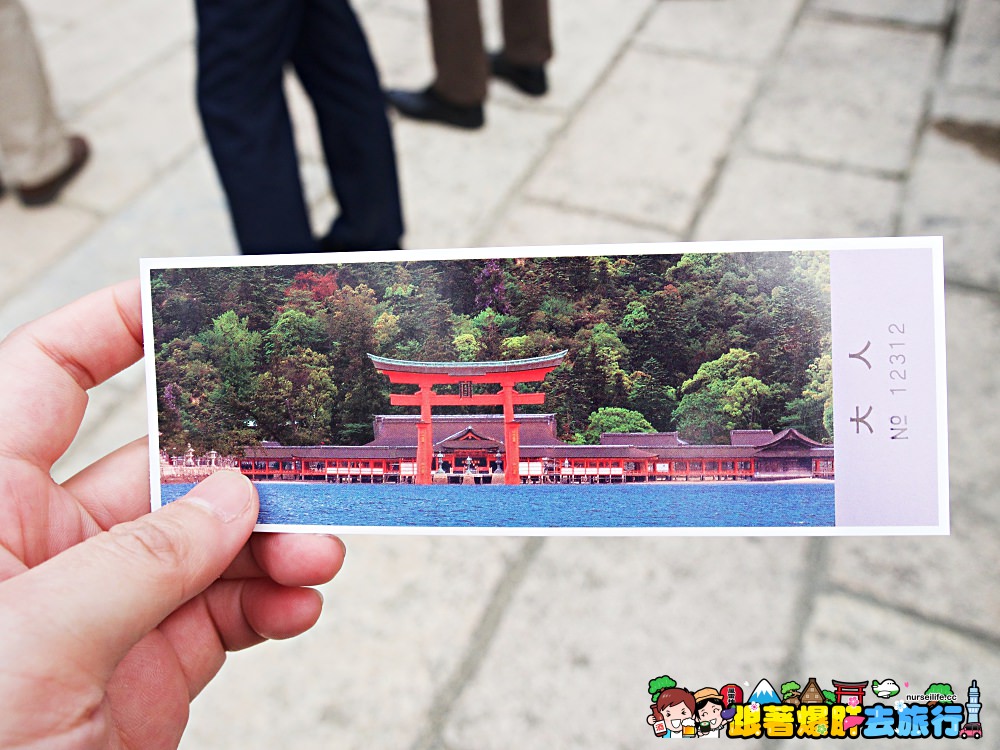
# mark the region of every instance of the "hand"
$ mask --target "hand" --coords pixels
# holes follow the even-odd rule
[[[86,391],[142,356],[138,284],[127,283],[98,292],[18,330],[0,345],[0,748],[175,748],[186,723],[189,703],[224,664],[225,652],[300,633],[316,623],[322,604],[319,593],[305,587],[331,580],[343,562],[344,548],[337,538],[315,535],[251,534],[258,512],[257,494],[250,482],[236,472],[219,472],[195,487],[187,496],[150,515],[146,440],[127,445],[58,486],[50,477],[51,464],[68,448],[80,424],[87,402]]]

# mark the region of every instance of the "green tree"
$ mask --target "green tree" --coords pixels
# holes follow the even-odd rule
[[[732,349],[716,359],[701,365],[694,376],[683,383],[681,390],[683,394],[674,415],[678,430],[691,442],[725,442],[731,429],[762,429],[761,416],[768,401],[774,394],[773,389],[755,376],[758,355],[742,349]]]
[[[793,692],[801,691],[801,685],[795,681],[789,681],[781,684],[780,690],[783,700],[789,698]]]
[[[265,357],[270,358],[275,357],[282,358],[302,348],[307,348],[317,351],[328,348],[326,332],[323,321],[298,309],[289,309],[279,314],[272,325],[263,336]]]
[[[793,427],[815,439],[825,442],[833,440],[833,398],[832,357],[828,352],[816,358],[807,368],[808,382],[800,396],[788,402],[785,415],[780,421],[781,427]]]
[[[669,431],[673,424],[673,413],[677,406],[676,389],[667,384],[667,374],[657,360],[650,358],[643,365],[641,370],[632,373],[630,380],[632,384],[627,400],[628,408],[641,412],[658,431]]]
[[[598,444],[602,433],[621,432],[627,433],[638,432],[654,432],[655,428],[650,423],[641,413],[628,409],[616,407],[604,407],[591,414],[586,428],[581,437],[581,442],[588,444]]]
[[[664,690],[672,688],[677,685],[676,681],[668,675],[663,675],[649,681],[648,688],[648,692],[651,697],[651,700],[656,701],[660,693]]]
[[[195,339],[203,345],[206,354],[218,373],[220,380],[218,387],[209,398],[221,409],[222,429],[236,429],[247,426],[252,418],[249,407],[255,393],[255,378],[261,352],[262,336],[258,331],[250,330],[248,318],[241,318],[231,309],[214,319],[211,328],[198,335]]]
[[[283,359],[273,361],[267,371],[257,377],[252,405],[253,415],[262,440],[272,440],[291,445],[308,445],[330,442],[331,407],[337,393],[327,357],[308,348],[301,348]]]

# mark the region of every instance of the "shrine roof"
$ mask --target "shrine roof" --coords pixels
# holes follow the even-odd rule
[[[432,440],[435,444],[453,437],[458,432],[469,428],[483,438],[503,443],[504,436],[504,418],[502,414],[472,415],[434,415],[432,422]],[[374,439],[368,446],[416,446],[418,425],[420,415],[377,415],[374,421]],[[546,445],[562,443],[556,436],[555,416],[551,414],[518,414],[515,421],[520,425],[520,444]]]
[[[429,362],[400,360],[381,357],[371,354],[367,355],[380,371],[385,371],[428,374],[441,374],[454,377],[461,376],[473,376],[497,373],[507,373],[557,367],[564,359],[569,350],[564,350],[553,354],[531,358],[494,361],[466,362],[462,361]]]
[[[633,432],[629,433],[602,433],[599,438],[602,445],[628,445],[652,449],[687,445],[686,441],[680,439],[678,432],[652,432],[646,433]]]
[[[771,439],[756,446],[765,449],[773,449],[779,447],[785,448],[794,446],[808,448],[818,448],[825,447],[823,444],[810,438],[794,428],[786,428],[780,432]]]
[[[746,429],[742,430],[730,430],[730,441],[732,445],[753,446],[759,446],[769,443],[775,439],[775,435],[772,429]]]

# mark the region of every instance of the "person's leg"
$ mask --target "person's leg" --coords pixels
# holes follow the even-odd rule
[[[52,102],[46,75],[29,19],[19,0],[0,0],[0,151],[4,156],[7,183],[33,185],[49,180],[66,168],[71,159],[70,142]]]
[[[478,105],[484,102],[487,94],[488,64],[484,47],[479,5],[478,0],[429,0],[428,4],[432,45],[436,72],[436,78],[432,88],[436,93],[449,102],[462,106]]]
[[[502,23],[505,49],[490,55],[490,67],[493,75],[506,81],[528,95],[539,96],[547,92],[548,84],[544,65],[552,58],[551,29],[548,0],[502,0]]]
[[[403,223],[393,142],[380,83],[364,33],[347,0],[306,0],[306,9],[300,35],[292,54],[295,69],[315,108],[331,183],[341,212],[320,244],[322,250],[378,250],[398,247],[403,233]]]
[[[465,129],[481,128],[485,121],[483,103],[486,97],[489,66],[483,46],[478,0],[429,0],[430,29],[436,72],[435,81],[426,89],[415,91],[391,89],[386,92],[386,99],[400,114],[414,119],[435,122]]]
[[[198,102],[202,123],[229,206],[238,243],[243,254],[310,252],[319,248],[310,226],[283,84],[283,70],[297,39],[303,15],[303,0],[197,0],[198,34]]]
[[[549,8],[549,0],[502,0],[502,22],[504,42],[503,56],[509,62],[518,66],[542,66],[550,60],[553,54]]]

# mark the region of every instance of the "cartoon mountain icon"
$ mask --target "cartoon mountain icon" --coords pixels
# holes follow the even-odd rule
[[[780,696],[770,682],[766,678],[760,680],[747,700],[747,704],[755,702],[761,705],[774,704],[780,704],[781,700]]]

